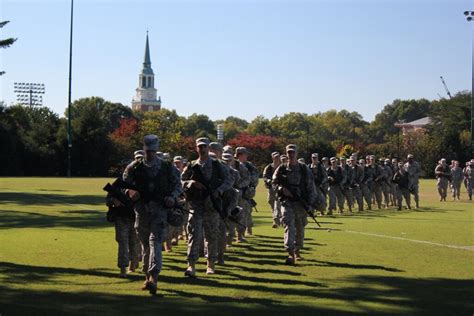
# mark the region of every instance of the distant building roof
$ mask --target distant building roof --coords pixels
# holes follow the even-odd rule
[[[426,125],[431,123],[431,118],[429,117],[424,117],[410,122],[404,123],[405,125],[422,126]]]

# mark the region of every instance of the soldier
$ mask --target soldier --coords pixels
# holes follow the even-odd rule
[[[466,166],[463,170],[464,179],[464,183],[467,191],[469,200],[472,200],[472,189],[474,177],[474,173],[473,168],[474,164],[473,163],[469,161],[470,162],[466,162]]]
[[[373,179],[372,174],[370,171],[370,169],[366,164],[366,160],[364,159],[360,159],[359,161],[360,169],[361,169],[363,173],[363,177],[361,182],[360,183],[360,187],[361,193],[367,204],[367,209],[371,211],[372,200],[371,195],[372,197],[371,191],[372,183]]]
[[[111,184],[115,189],[117,196],[109,192],[106,198],[106,204],[109,208],[109,210],[107,218],[114,222],[115,228],[115,238],[118,244],[118,261],[117,265],[120,270],[119,278],[126,278],[127,274],[127,266],[128,268],[128,273],[135,271],[139,264],[140,248],[140,244],[136,232],[134,228],[135,216],[131,200],[123,193],[118,183],[120,178]]]
[[[399,163],[397,170],[393,177],[393,181],[396,185],[397,191],[397,207],[399,212],[402,208],[402,198],[404,198],[408,209],[411,209],[411,203],[409,187],[410,183],[409,174],[405,170],[402,163]]]
[[[229,245],[231,245],[234,237],[235,237],[235,230],[237,230],[237,243],[246,242],[245,235],[245,228],[247,216],[248,208],[251,207],[247,200],[242,197],[243,191],[250,185],[251,179],[247,167],[237,159],[234,159],[231,163],[232,167],[239,172],[239,178],[236,184],[235,183],[235,188],[239,190],[240,194],[239,195],[238,205],[242,210],[236,220],[242,224],[236,227],[233,222],[229,222],[229,227],[227,243]]]
[[[375,156],[371,155],[370,157],[369,155],[369,170],[371,174],[373,179],[372,183],[371,192],[377,204],[378,209],[382,209],[382,183],[384,179],[384,175],[383,171],[379,165],[375,163]]]
[[[341,183],[343,178],[342,169],[337,164],[336,157],[330,157],[331,166],[325,171],[327,171],[329,187],[328,192],[329,198],[329,202],[328,215],[332,215],[336,208],[337,204],[341,213],[343,212],[344,204],[344,198],[341,189]]]
[[[396,183],[393,182],[393,176],[390,182],[391,202],[392,207],[393,206],[397,206],[397,202],[398,200],[397,198]],[[392,158],[391,162],[392,174],[395,175],[395,174],[398,170],[398,166],[399,164],[396,158]]]
[[[318,197],[319,197],[317,202],[316,209],[323,215],[326,208],[325,189],[326,184],[327,186],[328,180],[326,170],[323,166],[319,161],[319,157],[318,153],[314,153],[310,156],[312,161],[309,167],[312,172]]]
[[[352,187],[354,180],[354,174],[352,168],[348,165],[347,165],[345,157],[341,157],[340,160],[340,166],[342,170],[342,174],[343,176],[341,183],[341,190],[344,197],[347,203],[348,208],[350,213],[352,213],[353,198],[352,193]],[[344,211],[340,210],[341,214]]]
[[[256,188],[258,184],[259,178],[259,172],[257,168],[248,160],[248,150],[244,147],[238,147],[235,152],[235,156],[240,162],[244,164],[249,173],[250,179],[249,187],[243,188],[242,194],[242,198],[246,200],[249,206],[244,207],[245,222],[244,223],[247,228],[245,233],[248,235],[252,235],[253,220],[252,217],[252,211],[256,204],[253,198],[255,197],[256,193]]]
[[[186,194],[186,200],[190,205],[191,211],[188,222],[188,233],[189,237],[187,254],[188,266],[185,272],[185,276],[194,277],[196,274],[195,265],[198,260],[201,243],[204,234],[208,244],[208,253],[206,274],[215,274],[215,262],[217,259],[217,247],[218,219],[222,214],[222,194],[231,187],[231,179],[226,169],[220,162],[209,157],[209,139],[205,138],[200,138],[196,140],[196,150],[199,156],[197,160],[192,161],[184,170],[181,177]]]
[[[420,165],[416,160],[415,162],[414,157],[411,153],[407,155],[407,159],[408,161],[403,166],[405,170],[408,174],[409,180],[409,190],[410,194],[413,194],[417,210],[419,207],[419,178],[421,174],[421,169]]]
[[[352,186],[352,190],[353,196],[355,199],[357,203],[359,212],[362,212],[364,209],[363,197],[361,189],[361,184],[364,180],[364,171],[363,167],[359,166],[356,161],[354,157],[350,157],[348,161],[351,168],[354,176],[354,180]]]
[[[150,294],[155,294],[157,289],[157,279],[162,267],[162,246],[168,215],[168,210],[176,204],[176,198],[181,194],[181,188],[178,171],[169,163],[158,158],[156,152],[159,146],[159,138],[155,135],[148,135],[144,137],[144,144],[145,156],[142,162],[135,161],[128,165],[125,170],[123,176],[124,181],[136,187],[137,189],[127,189],[125,192],[132,201],[136,202],[134,207],[135,213],[135,226],[142,248],[143,262],[146,278],[142,290],[149,290]]]
[[[451,169],[451,185],[453,200],[457,200],[456,199],[460,200],[460,193],[461,185],[463,181],[463,171],[459,166],[459,161],[453,161],[453,166]]]
[[[450,169],[448,165],[446,163],[446,159],[442,158],[437,166],[436,165],[435,171],[435,175],[437,179],[437,187],[440,198],[440,201],[446,201],[447,194],[447,190],[451,175]]]
[[[281,163],[284,164],[288,162],[288,158],[286,154],[282,154],[280,158],[281,158]]]
[[[176,245],[178,244],[178,240],[187,240],[187,231],[186,233],[187,220],[188,216],[186,216],[185,219],[183,226],[179,227],[176,229],[177,233],[176,239],[172,240],[172,245]],[[181,175],[183,171],[186,164],[185,163],[185,159],[181,156],[176,156],[173,158],[173,162],[175,166],[178,170],[180,175]],[[189,206],[185,203],[184,204],[184,208],[189,211]],[[181,198],[184,199],[184,195],[182,195]]]
[[[284,228],[284,246],[288,253],[286,264],[294,265],[297,260],[302,260],[300,252],[304,245],[304,230],[307,223],[307,212],[311,211],[311,206],[315,204],[317,197],[311,172],[307,166],[297,161],[297,146],[292,144],[285,147],[289,159],[288,163],[280,165],[276,170],[273,176],[273,185],[282,203],[282,221]]]
[[[382,168],[384,176],[382,183],[382,189],[384,197],[384,207],[387,209],[391,202],[391,185],[393,178],[393,173],[390,159],[385,159]]]
[[[270,205],[272,211],[272,215],[273,221],[272,228],[276,228],[280,226],[281,212],[281,206],[276,196],[276,194],[272,186],[272,180],[273,174],[276,169],[281,163],[280,156],[279,152],[273,152],[271,155],[273,162],[269,164],[264,168],[263,175],[265,187],[268,189],[268,196],[267,200]]]

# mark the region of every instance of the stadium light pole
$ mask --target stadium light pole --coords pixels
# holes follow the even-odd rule
[[[71,156],[72,146],[71,123],[71,94],[72,72],[72,51],[73,29],[73,0],[71,0],[71,5],[70,28],[70,37],[69,64],[69,68],[68,103],[68,112],[67,135],[68,143],[67,170],[67,176],[71,178]]]
[[[45,92],[45,85],[41,83],[32,83],[18,82],[14,82],[14,91],[17,96],[17,102],[23,105],[32,107],[35,106],[43,106],[43,100],[42,96]]]
[[[471,39],[472,43],[471,54],[471,75],[472,73],[471,80],[471,155],[474,155],[474,38],[472,32],[471,33]],[[465,11],[464,14],[465,15],[468,22],[472,22],[474,19],[474,11]]]

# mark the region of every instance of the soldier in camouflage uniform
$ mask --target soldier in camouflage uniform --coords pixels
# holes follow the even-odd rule
[[[437,166],[436,165],[435,171],[435,175],[437,179],[437,187],[440,198],[440,201],[446,201],[447,194],[447,190],[451,175],[450,169],[448,165],[446,163],[446,159],[442,158]]]
[[[277,168],[273,176],[273,186],[282,202],[282,221],[284,228],[284,246],[288,253],[288,257],[285,264],[294,265],[297,260],[302,260],[300,252],[304,245],[304,239],[305,227],[307,224],[307,211],[312,211],[312,207],[316,202],[317,196],[311,171],[305,164],[298,163],[297,158],[297,146],[292,144],[285,147],[290,162],[281,165]]]
[[[253,198],[255,197],[256,193],[256,188],[258,184],[259,178],[259,171],[252,163],[248,161],[248,150],[244,147],[237,147],[235,154],[236,159],[240,161],[247,169],[249,174],[250,180],[249,185],[245,188],[243,188],[242,194],[242,198],[247,201],[248,206],[242,208],[244,209],[245,220],[243,224],[247,227],[246,232],[247,235],[252,235],[253,222],[252,215],[252,211],[254,206],[255,206]]]
[[[183,171],[181,178],[186,195],[186,199],[189,204],[191,209],[188,222],[188,233],[189,237],[187,254],[188,266],[185,272],[185,276],[194,277],[196,273],[195,265],[199,258],[199,254],[202,240],[204,235],[208,243],[207,274],[215,274],[215,262],[217,259],[217,238],[219,226],[219,214],[222,210],[222,196],[231,186],[231,178],[228,173],[228,169],[223,166],[220,162],[209,157],[209,139],[205,138],[200,138],[196,140],[196,149],[199,155],[198,159],[191,162]]]
[[[363,182],[364,178],[364,169],[360,166],[358,165],[356,160],[354,157],[350,157],[348,161],[353,173],[354,177],[352,188],[353,197],[357,203],[359,212],[362,212],[364,209],[363,197],[361,189],[361,183]]]
[[[472,161],[468,161],[470,162],[466,162],[466,166],[463,170],[464,179],[464,183],[467,191],[469,200],[472,200],[472,188],[474,184],[474,172],[473,167],[474,169],[474,162]]]
[[[382,168],[384,176],[382,183],[382,189],[384,197],[384,205],[387,209],[391,202],[391,185],[393,177],[393,171],[392,171],[390,159],[385,159]]]
[[[106,200],[106,204],[109,208],[109,212],[113,213],[113,220],[115,227],[115,238],[118,244],[118,261],[117,265],[120,270],[119,278],[126,278],[127,274],[127,267],[129,267],[128,272],[134,272],[138,266],[140,253],[140,244],[134,227],[135,215],[131,202],[125,194],[121,191],[116,181],[112,184],[122,197],[117,197],[110,193],[107,194]],[[122,203],[120,199],[130,201],[129,205]]]
[[[267,200],[270,205],[272,211],[272,215],[273,221],[272,228],[276,228],[280,226],[281,212],[281,206],[272,185],[272,180],[273,174],[276,169],[281,163],[280,156],[279,152],[273,152],[271,155],[273,162],[269,164],[264,168],[263,175],[265,187],[268,189],[268,196]]]
[[[409,175],[405,170],[402,163],[399,163],[397,170],[397,171],[393,177],[393,181],[396,185],[397,191],[397,207],[399,211],[402,209],[402,198],[404,198],[408,209],[411,209],[411,202],[409,188],[410,183],[409,182]]]
[[[342,214],[344,207],[344,197],[342,193],[341,187],[341,183],[343,179],[342,168],[337,165],[337,161],[335,157],[331,157],[330,160],[331,165],[326,170],[328,177],[329,188],[328,191],[329,199],[329,203],[328,214],[332,215],[335,210],[337,206],[339,206],[339,210]]]
[[[309,167],[313,175],[314,180],[315,184],[315,188],[317,192],[318,198],[316,208],[323,216],[327,206],[326,203],[325,192],[327,185],[328,179],[325,167],[319,162],[319,157],[318,153],[314,153],[310,156],[312,161]]]
[[[360,183],[360,188],[362,195],[365,200],[367,204],[367,209],[371,211],[372,199],[371,188],[372,186],[373,176],[371,172],[370,173],[370,169],[366,164],[366,160],[364,159],[360,159],[359,162],[360,169],[363,171],[363,177],[361,182]]]
[[[340,165],[342,172],[343,177],[341,183],[341,190],[348,207],[349,212],[352,212],[353,199],[352,192],[352,187],[354,180],[354,176],[353,169],[348,165],[347,165],[345,157],[341,157],[340,160]],[[340,210],[341,212],[342,214],[342,210]]]
[[[281,163],[284,164],[288,162],[288,158],[286,154],[282,154],[280,158],[281,158]]]
[[[384,178],[384,174],[382,168],[377,164],[375,160],[375,156],[371,155],[370,157],[369,155],[369,166],[368,164],[370,174],[371,174],[373,180],[371,184],[371,191],[373,199],[372,198],[373,201],[375,197],[375,201],[379,210],[380,209],[382,208],[382,183]]]
[[[456,199],[460,200],[460,195],[461,185],[463,181],[463,172],[461,168],[459,166],[459,161],[454,161],[453,166],[451,169],[451,188],[452,192],[453,200],[457,200]]]
[[[181,184],[179,180],[179,173],[170,163],[162,160],[157,157],[156,152],[159,146],[159,138],[155,135],[148,135],[144,137],[144,149],[146,153],[142,162],[135,161],[128,165],[125,170],[123,176],[124,181],[134,186],[136,189],[127,189],[125,192],[130,199],[135,202],[135,226],[142,248],[143,260],[143,264],[146,274],[146,278],[142,290],[148,290],[151,294],[155,294],[157,289],[157,279],[162,267],[162,242],[164,241],[165,225],[167,224],[168,212],[176,203],[177,198],[181,192]]]
[[[393,175],[392,178],[390,182],[391,204],[393,206],[397,206],[397,198],[396,183],[393,182]],[[395,174],[398,170],[398,162],[396,158],[393,158],[390,165],[392,170],[392,174],[395,175]]]
[[[412,154],[408,154],[407,159],[408,160],[404,165],[403,167],[408,174],[409,180],[409,190],[410,194],[413,194],[417,210],[419,207],[419,178],[421,174],[421,169],[420,165],[416,160],[415,162],[414,157]]]

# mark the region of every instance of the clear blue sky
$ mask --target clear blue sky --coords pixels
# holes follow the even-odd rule
[[[250,120],[259,115],[270,117],[292,111],[311,113],[332,109],[358,111],[369,122],[387,104],[398,98],[420,98],[437,99],[439,94],[446,95],[439,78],[443,74],[452,93],[471,88],[471,55],[472,25],[466,22],[462,11],[474,9],[474,3],[468,0],[276,1],[254,0],[250,1],[85,1],[75,0],[73,62],[73,99],[90,96],[100,96],[112,101],[130,105],[137,83],[144,52],[146,30],[149,29],[152,66],[156,75],[156,86],[166,108],[176,109],[180,115],[189,115],[195,112],[206,114],[214,120],[232,115]],[[10,48],[1,51],[0,68],[8,72],[0,78],[1,85],[0,98],[9,104],[14,101],[13,82],[40,82],[46,85],[45,105],[62,115],[67,104],[70,1],[42,1],[0,0],[0,20],[12,21],[0,32],[0,38],[17,37],[18,41]]]

